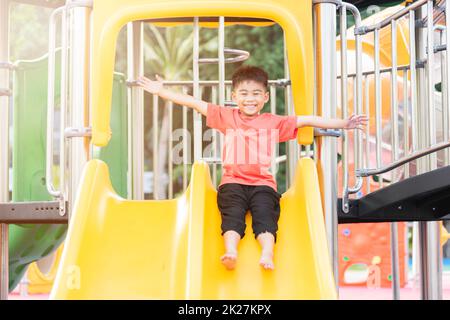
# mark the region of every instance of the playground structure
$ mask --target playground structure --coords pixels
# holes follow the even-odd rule
[[[448,194],[449,130],[447,56],[443,54],[438,70],[442,72],[440,104],[434,89],[434,52],[446,51],[444,40],[435,46],[433,32],[440,30],[441,40],[448,39],[440,15],[432,12],[448,11],[445,2],[418,1],[402,6],[376,23],[362,22],[357,7],[344,2],[325,1],[294,3],[287,1],[260,1],[258,7],[244,1],[197,1],[186,11],[183,1],[94,1],[70,1],[53,12],[50,23],[49,56],[38,61],[9,63],[7,55],[0,55],[1,67],[8,72],[0,76],[1,104],[0,146],[2,150],[0,182],[1,260],[1,298],[5,298],[10,288],[20,280],[27,265],[58,248],[69,226],[51,297],[58,299],[108,298],[245,299],[333,299],[337,297],[336,283],[343,273],[338,271],[338,223],[390,221],[390,260],[377,256],[368,257],[374,266],[392,267],[391,278],[394,298],[399,298],[399,288],[404,279],[399,259],[404,231],[398,229],[397,221],[419,221],[415,233],[420,235],[422,299],[440,299],[440,232],[437,220],[446,219]],[[188,180],[187,160],[183,164],[183,194],[173,199],[172,183],[165,185],[158,171],[157,155],[153,157],[153,200],[144,200],[143,179],[143,91],[134,85],[134,79],[143,74],[142,23],[164,26],[190,23],[193,27],[193,81],[165,81],[166,85],[192,91],[197,98],[207,89],[224,106],[230,81],[225,81],[225,63],[244,60],[249,53],[224,47],[224,27],[239,24],[258,26],[277,23],[283,28],[285,39],[285,78],[270,81],[271,112],[275,111],[277,88],[283,91],[286,114],[319,114],[326,117],[347,117],[350,112],[369,114],[371,120],[366,132],[353,134],[307,128],[300,130],[297,143],[287,142],[285,155],[277,155],[273,164],[286,163],[288,178],[281,204],[280,236],[276,256],[277,269],[271,275],[256,268],[257,245],[244,238],[240,266],[232,273],[225,271],[218,262],[222,250],[215,190],[221,142],[217,132],[213,134],[211,155],[205,156],[202,144],[203,131],[201,115],[193,112],[194,164]],[[203,59],[199,51],[199,34],[202,26],[216,27],[219,35],[218,59]],[[114,75],[114,56],[119,30],[126,25],[128,35],[128,75]],[[8,195],[8,109],[7,102],[14,111],[13,184],[12,202]],[[53,186],[53,139],[54,107],[59,99],[59,185]],[[200,66],[204,63],[218,63],[219,81],[201,81]],[[55,26],[58,15],[62,19],[61,48],[57,55]],[[30,87],[20,81],[36,82],[40,78],[39,94],[14,89]],[[158,98],[152,97],[154,128],[158,127]],[[410,176],[427,181],[411,191]],[[168,187],[168,200],[158,198],[156,189]],[[347,11],[355,17],[355,28],[347,29]],[[337,152],[341,153],[339,193],[337,175]],[[43,81],[45,71],[36,71],[38,65],[48,66],[48,82]],[[340,37],[336,40],[336,12],[340,18]],[[440,166],[440,179],[427,177]],[[183,129],[187,128],[187,108],[183,108]],[[395,198],[382,195],[390,190],[397,190]],[[32,159],[26,159],[31,147],[37,147]],[[55,70],[62,75],[60,83],[53,77]],[[169,151],[169,181],[173,175]],[[32,128],[42,133],[46,130],[46,138],[32,132]],[[338,56],[341,64],[338,72],[334,60]],[[156,146],[158,131],[153,130],[153,141]],[[373,175],[378,177],[378,186],[373,187]],[[311,154],[315,161],[299,158]],[[343,136],[338,150],[336,136]],[[174,119],[169,105],[169,124]],[[36,116],[29,116],[31,103]],[[379,200],[374,204],[369,202],[371,196]],[[12,223],[37,223],[16,226]]]

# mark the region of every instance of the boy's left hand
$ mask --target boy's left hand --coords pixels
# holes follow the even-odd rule
[[[344,129],[355,129],[364,130],[364,128],[366,125],[369,119],[366,115],[357,115],[353,114],[347,119],[345,125],[344,124]]]

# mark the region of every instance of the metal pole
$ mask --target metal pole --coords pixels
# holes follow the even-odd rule
[[[218,150],[219,145],[218,144],[219,134],[218,130],[212,129],[213,131],[213,138],[212,142],[213,148],[213,153],[212,157],[216,159],[220,153]],[[217,104],[217,87],[212,85],[211,90],[211,100],[213,104]],[[216,188],[217,186],[217,164],[213,162],[213,169],[212,173],[213,177],[212,176],[213,184]]]
[[[314,6],[314,12],[316,16],[315,22],[316,60],[316,84],[318,109],[321,115],[326,118],[336,118],[336,112],[336,42],[334,36],[330,36],[336,34],[336,5],[332,3],[321,3]],[[334,273],[336,287],[338,287],[338,265],[337,200],[337,149],[335,137],[329,137],[323,136],[320,141],[321,145],[320,150],[320,162],[322,170],[322,199],[325,215],[325,219],[328,241],[328,247]]]
[[[188,159],[188,154],[190,154],[191,146],[190,144],[188,145],[187,137],[189,136],[187,121],[188,115],[188,109],[186,106],[182,106],[182,114],[183,132],[185,133],[183,137],[183,190],[186,190],[187,186],[188,177],[187,173],[187,169],[188,161],[191,159]],[[186,86],[182,86],[182,93],[187,95],[188,91],[188,90]]]
[[[168,127],[169,133],[169,138],[168,145],[169,143],[168,154],[168,174],[169,178],[168,183],[168,199],[172,199],[173,197],[173,156],[172,152],[173,148],[172,149],[173,141],[173,103],[171,100],[168,104],[169,112],[169,116],[168,114],[169,120],[169,129]]]
[[[154,200],[160,199],[159,198],[159,186],[158,181],[159,183],[158,160],[158,151],[157,147],[158,143],[158,107],[159,109],[158,101],[159,103],[158,95],[153,95],[153,137],[152,137],[154,149],[153,158],[153,196]]]
[[[374,64],[375,90],[375,111],[376,133],[376,159],[377,167],[382,167],[382,113],[381,102],[382,94],[381,87],[380,64],[380,46],[379,29],[374,29],[374,57],[375,55]],[[383,181],[382,175],[378,176],[380,188],[382,187]]]
[[[300,147],[296,140],[291,140],[287,142],[287,162],[286,166],[287,174],[287,183],[289,187],[294,179],[297,162],[299,158],[299,153]],[[288,115],[295,115],[294,110],[292,102],[292,89],[291,85],[286,86],[284,91],[285,97],[285,109]],[[289,62],[287,54],[286,46],[285,44],[284,51],[284,78],[290,80]],[[286,44],[286,38],[283,32],[284,42]]]
[[[396,34],[397,32],[397,27],[396,20],[392,20],[391,25],[391,57],[392,61],[391,82],[391,123],[392,129],[391,131],[392,135],[391,139],[392,143],[392,156],[394,161],[398,159],[398,149],[399,145],[398,140],[399,136],[398,123],[398,99],[397,94],[398,94],[397,71],[397,48],[396,44],[397,38]],[[392,283],[393,295],[393,300],[399,300],[400,298],[399,264],[398,245],[398,224],[394,222],[390,224],[391,256]],[[394,169],[392,172],[394,178],[396,175]],[[393,179],[392,182],[396,182]]]
[[[9,202],[9,96],[0,96],[0,202]],[[7,224],[0,224],[0,300],[8,300],[9,279],[8,274],[9,270],[8,241],[8,233],[9,229]],[[0,0],[0,62],[9,62],[9,0]],[[9,88],[9,71],[6,69],[0,69],[0,88]]]
[[[59,185],[60,195],[59,199],[61,202],[61,209],[64,208],[64,200],[67,199],[66,169],[66,141],[64,133],[67,126],[67,118],[68,86],[68,76],[69,72],[68,59],[69,49],[68,36],[69,38],[68,29],[68,9],[66,8],[62,10],[61,47],[61,70],[60,115],[60,135],[59,143],[60,147],[59,154],[59,172],[60,170]]]
[[[435,117],[433,99],[434,95],[434,89],[432,72],[433,62],[433,50],[429,50],[426,54],[426,46],[433,49],[433,1],[427,1],[427,7],[421,7],[418,11],[418,16],[421,20],[427,16],[427,28],[419,30],[416,37],[416,49],[419,59],[427,58],[426,70],[420,70],[417,79],[418,96],[419,128],[419,148],[425,148],[436,141],[435,136],[434,125]],[[419,228],[421,279],[421,298],[426,300],[433,299],[441,299],[441,273],[440,262],[439,225],[437,222],[419,222]],[[418,161],[419,167],[418,174],[423,173],[435,166],[435,156],[430,156],[428,161]]]
[[[446,117],[445,122],[447,125],[443,127],[444,133],[444,139],[449,140],[450,112],[448,104],[450,101],[450,90],[447,88],[450,83],[450,69],[449,71],[450,63],[450,53],[447,51],[445,51],[445,79],[442,80],[443,95],[445,94],[445,103],[442,107],[446,109]],[[450,5],[446,5],[445,7],[446,25],[447,27],[445,31],[445,43],[450,45]],[[445,157],[445,165],[448,165],[450,162],[450,150],[446,150]]]
[[[199,72],[199,18],[194,16],[194,23],[193,27],[194,31],[193,56],[193,96],[198,99],[200,99]],[[198,111],[193,110],[193,114],[194,142],[194,162],[202,158],[202,116]],[[220,54],[220,47],[219,49],[219,56]]]
[[[218,87],[218,97],[219,101],[218,102],[220,106],[225,106],[225,96],[226,92],[225,81],[225,58],[224,54],[225,36],[225,29],[224,16],[220,17],[219,18],[218,43],[218,78],[219,82]],[[220,133],[220,153],[222,157],[222,153],[224,144],[224,135]]]
[[[429,48],[427,54],[427,75],[428,99],[427,104],[429,116],[428,117],[428,127],[429,131],[428,142],[430,147],[436,144],[436,117],[434,101],[434,81],[433,77],[434,67],[434,32],[433,25],[434,21],[433,16],[433,0],[427,2],[427,47]],[[427,223],[428,232],[429,260],[429,273],[431,288],[431,299],[442,299],[442,268],[440,238],[440,227],[439,222],[435,221]],[[437,168],[437,153],[432,153],[429,158],[429,169],[433,170]]]
[[[341,100],[342,118],[347,120],[348,116],[348,81],[347,58],[347,10],[345,6],[342,6],[340,10],[340,28],[341,46],[340,50],[341,66],[341,72],[340,76],[341,84]],[[341,155],[342,167],[342,187],[344,191],[343,193],[345,197],[348,197],[348,192],[345,191],[349,188],[348,179],[348,134],[346,130],[342,130],[342,151]],[[346,206],[348,202],[343,200],[342,205]],[[356,83],[353,83],[354,88]]]
[[[368,76],[365,76],[364,85],[365,83],[365,112],[366,116],[370,119],[370,103],[369,99],[370,95],[369,96],[370,90],[370,84],[368,80]],[[365,167],[370,167],[370,154],[371,156],[370,149],[370,121],[367,125],[365,134],[366,140],[366,149],[365,156],[366,154],[365,161],[366,159]],[[371,179],[370,177],[367,177],[366,182],[366,194],[369,194],[371,191],[370,185]]]
[[[69,119],[70,127],[79,128],[89,127],[88,116],[89,111],[88,102],[89,56],[89,33],[90,29],[88,16],[89,16],[91,9],[85,8],[73,8],[71,11],[71,23],[74,27],[71,30],[71,47],[69,60],[70,70],[69,86],[70,85],[69,106],[70,112]],[[69,204],[73,203],[78,188],[79,180],[86,162],[90,159],[88,138],[70,139],[69,169],[68,172],[68,183],[69,187],[68,194],[68,200]]]
[[[415,22],[416,11],[409,11],[409,39],[413,39],[416,41],[409,41],[409,54],[410,75],[411,113],[411,151],[413,152],[419,149],[418,140],[419,140],[418,135],[418,112],[417,108],[418,100],[418,89],[417,84],[418,84],[416,68],[416,43],[418,39],[418,35],[416,33],[416,20]],[[419,238],[419,222],[413,222],[412,233],[413,242],[412,247],[412,262],[413,280],[415,285],[417,278],[418,270],[420,270],[420,259],[418,259],[420,249]],[[419,169],[420,161],[416,161],[416,174],[419,174]]]
[[[129,90],[129,103],[128,107],[129,117],[131,124],[128,129],[130,138],[129,153],[131,158],[129,164],[131,175],[131,188],[128,192],[134,200],[144,200],[144,182],[143,180],[144,172],[144,97],[143,90],[138,87],[131,87]],[[136,79],[144,74],[143,32],[143,22],[138,21],[128,23],[127,28],[127,69],[129,79]],[[154,126],[155,134],[157,134],[157,118]],[[156,179],[157,165],[153,169],[155,179]],[[156,190],[158,182],[157,179],[154,184],[154,191]],[[157,144],[153,141],[154,150],[157,150]],[[158,153],[154,152],[153,157],[157,159]],[[153,108],[157,110],[158,106],[154,104]]]
[[[54,99],[55,93],[55,68],[56,26],[56,16],[66,8],[61,7],[54,10],[51,15],[49,24],[48,63],[48,67],[47,104],[47,126],[46,149],[46,184],[47,190],[52,197],[63,199],[61,190],[56,190],[53,184],[53,137],[54,111],[55,103]],[[63,109],[63,79],[61,82],[61,114]],[[62,57],[61,70],[63,69],[63,58],[65,50],[62,48],[61,53]],[[64,43],[65,36],[63,33],[61,42]],[[60,164],[63,163],[63,155],[61,155]],[[62,131],[63,131],[64,125],[61,125]],[[65,150],[60,150],[61,154]],[[61,76],[65,76],[62,73]]]
[[[270,110],[271,114],[276,114],[276,87],[274,86],[270,86],[269,90],[270,92]],[[275,178],[276,176],[277,168],[278,164],[276,163],[276,159],[278,156],[278,148],[275,148],[273,156],[271,159],[271,171],[274,176]]]
[[[441,57],[441,86],[442,108],[442,121],[443,141],[449,141],[449,120],[448,91],[447,72],[448,74],[447,55],[447,51],[443,51],[440,53]],[[445,148],[444,153],[444,165],[449,165],[449,160],[450,150]],[[446,28],[440,32],[440,44],[445,44],[444,40],[447,36],[447,30]]]

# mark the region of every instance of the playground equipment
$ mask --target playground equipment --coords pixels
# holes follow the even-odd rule
[[[287,224],[300,226],[299,219],[312,229],[304,235],[304,239],[292,239],[291,248],[307,243],[322,246],[318,254],[310,247],[301,250],[313,264],[299,272],[292,270],[290,250],[280,251],[277,256],[278,270],[271,274],[254,272],[257,267],[244,262],[258,255],[257,245],[244,242],[243,265],[232,275],[224,271],[218,260],[209,259],[221,253],[221,237],[212,226],[219,227],[215,193],[206,173],[206,164],[195,163],[189,187],[184,195],[170,202],[148,201],[127,201],[117,198],[108,185],[107,166],[92,159],[86,166],[73,214],[73,221],[80,221],[70,226],[67,243],[63,255],[63,259],[52,294],[52,298],[71,298],[116,297],[126,290],[131,297],[194,298],[242,298],[246,297],[275,298],[296,298],[300,297],[335,298],[335,291],[326,253],[324,229],[320,227],[321,213],[318,189],[305,197],[303,203],[310,203],[306,208],[297,207],[299,196],[295,190],[306,182],[311,186],[317,185],[317,177],[302,178],[299,172],[283,204]],[[113,54],[118,30],[126,22],[139,19],[170,18],[180,16],[180,12],[166,9],[179,7],[174,0],[172,5],[162,7],[156,2],[135,1],[134,7],[127,3],[98,1],[94,3],[93,39],[95,44],[93,49],[92,106],[92,143],[101,146],[108,143],[109,137],[109,97]],[[220,10],[230,16],[258,18],[265,15],[284,26],[288,54],[297,57],[295,70],[291,66],[291,84],[295,92],[293,99],[298,102],[301,94],[306,102],[296,104],[298,113],[311,113],[312,97],[307,94],[312,74],[306,62],[311,55],[311,27],[300,18],[310,15],[311,4],[293,7],[286,2],[273,6],[263,2],[258,12],[249,4],[200,2],[191,7],[192,15],[209,16]],[[120,237],[120,246],[114,245],[111,237],[115,238],[119,228],[123,229],[123,219],[138,220],[145,218],[158,222],[153,232],[144,232],[132,229],[127,232],[132,243],[141,243],[147,252],[153,252],[158,256],[169,251],[173,254],[155,264],[152,255],[141,256],[143,251],[126,249],[128,240]],[[129,258],[113,264],[111,255],[98,256],[83,249],[92,238],[106,240],[97,242],[100,250],[106,253],[111,249],[129,252]],[[198,95],[198,49],[194,53],[194,95]],[[104,273],[106,277],[89,277],[95,274],[94,266],[117,265]],[[287,21],[283,11],[287,8],[298,17],[295,21]],[[117,290],[108,289],[110,276],[118,277]],[[131,262],[135,267],[134,272],[125,275],[122,268]],[[195,159],[200,161],[201,151],[197,141],[194,150]],[[148,228],[145,223],[131,224],[125,223],[130,228]],[[198,124],[202,119],[195,115],[194,127],[201,128]],[[219,61],[223,68],[223,49],[219,51]],[[194,30],[198,31],[199,18],[194,19]],[[314,165],[309,161],[308,172],[315,172]],[[221,17],[219,29],[223,35],[224,21]],[[141,236],[145,234],[151,238],[133,239],[133,235]],[[307,131],[303,139],[312,139],[311,131]],[[168,220],[158,218],[160,213],[166,214]],[[255,289],[249,289],[249,283],[255,283]],[[294,237],[294,232],[285,231],[290,237]],[[274,290],[261,290],[260,286],[270,288]],[[236,282],[235,277],[248,280]],[[127,218],[119,212],[128,212]],[[167,271],[160,273],[161,265]],[[131,213],[138,215],[139,219],[134,218]],[[125,11],[125,7],[134,9]],[[99,221],[102,227],[96,226]]]
[[[51,202],[52,198],[46,188],[46,151],[47,109],[47,71],[48,61],[47,56],[33,61],[19,61],[9,66],[15,80],[11,84],[11,95],[14,99],[13,117],[14,121],[13,148],[13,175],[12,200],[17,204],[9,210],[23,210],[23,205],[49,212],[49,207],[58,207],[57,203]],[[28,265],[52,253],[59,245],[64,238],[67,227],[63,225],[53,224],[11,224],[9,228],[9,290],[13,290],[27,270]],[[126,85],[124,76],[120,74],[115,74],[114,78],[112,127],[123,134],[114,138],[111,144],[106,148],[102,149],[98,156],[109,163],[114,174],[113,184],[120,195],[126,195],[127,181],[126,173],[127,161],[127,142],[126,137],[127,133],[126,94]],[[39,285],[41,289],[53,284],[54,274],[44,274],[39,272],[39,268],[36,263],[31,274],[33,278],[28,280],[32,292],[35,285]],[[56,105],[60,100],[60,82],[58,77],[54,90]],[[61,57],[59,49],[55,61],[56,73],[60,75]],[[20,222],[20,218],[15,217],[16,222]],[[25,220],[22,222],[34,222]]]
[[[61,188],[55,189],[47,160],[47,189],[55,197],[50,215],[64,221],[71,215],[67,240],[51,298],[336,298],[332,272],[337,276],[337,224],[351,222],[376,222],[419,221],[422,251],[422,299],[440,299],[439,231],[435,220],[445,219],[449,168],[438,169],[435,155],[423,157],[448,147],[448,105],[442,102],[442,142],[437,140],[434,82],[434,49],[433,37],[434,27],[432,1],[415,1],[376,24],[363,24],[356,6],[343,2],[331,1],[303,2],[294,6],[290,1],[259,1],[258,6],[244,1],[196,1],[186,10],[184,1],[168,0],[164,2],[137,0],[131,2],[96,0],[92,3],[71,1],[53,13],[62,15],[64,30],[71,14],[79,14],[86,18],[92,9],[92,39],[92,47],[89,110],[91,122],[85,121],[88,110],[85,67],[72,71],[83,79],[75,90],[84,97],[74,110],[82,110],[76,121],[60,120],[72,147],[77,144],[82,157],[77,160],[73,147],[66,153],[66,136],[61,139],[60,158],[79,164],[76,168],[61,166],[61,176],[82,176],[81,180],[63,178]],[[208,166],[218,164],[218,153],[206,158],[202,153],[202,121],[199,114],[193,114],[195,163],[189,184],[181,196],[168,200],[143,200],[142,178],[143,168],[143,98],[141,90],[133,85],[133,80],[143,73],[142,46],[142,22],[163,24],[194,23],[193,82],[167,81],[166,85],[192,87],[194,96],[199,97],[201,85],[217,87],[219,104],[226,105],[224,29],[226,23],[265,24],[278,23],[285,32],[287,73],[284,79],[271,82],[271,95],[277,85],[285,90],[288,114],[313,114],[313,87],[315,79],[316,113],[326,117],[336,117],[336,78],[341,84],[341,117],[348,117],[350,103],[356,113],[368,112],[372,118],[364,141],[362,133],[342,134],[342,196],[338,202],[336,132],[318,131],[313,152],[316,164],[307,159],[299,160],[300,148],[294,143],[288,144],[288,154],[276,161],[287,161],[289,186],[282,200],[282,219],[280,225],[285,240],[280,239],[276,259],[277,270],[267,274],[251,265],[257,255],[256,244],[244,238],[240,263],[235,273],[225,272],[217,259],[222,249],[219,233],[208,226],[219,226],[214,187],[209,177]],[[127,199],[111,186],[111,167],[97,159],[89,160],[110,145],[118,131],[110,125],[111,94],[115,45],[120,27],[127,25],[129,44],[129,100],[133,106],[128,112],[130,122],[129,167]],[[219,47],[219,82],[205,82],[200,79],[199,28],[205,25],[219,27]],[[398,229],[395,223],[391,225],[392,285],[395,299],[399,298],[398,288],[402,280],[399,270]],[[341,69],[338,75],[334,62],[336,49],[336,11],[340,18]],[[1,203],[0,208],[1,222],[11,223],[14,203]],[[347,10],[355,16],[354,40],[347,41]],[[375,191],[366,183],[366,194],[354,198],[372,175],[378,177],[379,189]],[[298,143],[308,145],[314,140],[313,131],[308,128],[299,134]],[[6,232],[2,226],[2,288],[4,292]],[[389,49],[379,50],[383,32],[391,37],[391,60],[387,59]],[[363,70],[363,56],[373,48],[373,70]],[[387,187],[384,174],[406,164],[405,175],[392,174]],[[386,259],[373,256],[370,268],[373,273]],[[72,45],[72,58],[86,56],[85,50]],[[442,97],[448,100],[447,73],[442,78]],[[312,77],[313,39],[315,43],[316,76]],[[373,45],[362,44],[362,35],[373,35]],[[355,52],[354,69],[346,57],[353,47]],[[407,30],[410,41],[406,45],[397,39]],[[153,116],[157,119],[158,99],[153,97]],[[383,99],[386,87],[390,87],[389,104]],[[126,255],[128,261],[112,254],[115,250]],[[441,70],[447,70],[447,55],[441,62]],[[404,130],[400,130],[398,114],[403,116]],[[154,170],[154,186],[159,185],[158,172]],[[398,22],[405,16],[409,17],[407,26]],[[286,262],[289,255],[294,261],[295,269]],[[62,49],[64,58],[68,47],[66,39]],[[63,59],[63,71],[71,63]],[[24,210],[22,215],[30,222],[30,215]],[[37,221],[55,222],[38,216]],[[333,264],[333,270],[328,269],[329,256]],[[328,253],[326,243],[325,227],[328,235]],[[401,155],[400,140],[405,146]],[[66,91],[67,81],[60,86]],[[448,157],[441,162],[448,166]],[[389,25],[393,32],[384,31]],[[314,8],[314,27],[311,22]],[[382,130],[389,123],[390,130]],[[50,116],[54,109],[49,105]],[[8,202],[3,195],[0,201]],[[297,235],[299,229],[306,233]],[[325,226],[321,219],[324,212]]]
[[[116,195],[110,184],[107,165],[95,159],[87,164],[79,191],[79,196],[73,215],[74,223],[70,225],[63,258],[51,296],[58,299],[72,299],[121,298],[142,299],[153,297],[168,299],[319,299],[334,299],[336,295],[327,254],[322,215],[317,215],[321,208],[315,165],[311,159],[306,158],[299,161],[294,182],[282,197],[280,227],[284,232],[279,236],[276,256],[277,270],[273,272],[262,271],[257,263],[259,254],[258,245],[252,237],[245,237],[240,245],[239,263],[234,273],[225,270],[219,261],[224,249],[220,229],[220,214],[217,207],[215,187],[212,185],[207,164],[198,162],[194,165],[189,186],[182,196],[172,200],[152,201],[133,201],[122,199]],[[292,249],[299,253],[292,256]]]

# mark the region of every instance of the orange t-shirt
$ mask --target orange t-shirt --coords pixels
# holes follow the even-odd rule
[[[270,172],[272,156],[277,143],[284,142],[296,138],[298,130],[296,126],[297,120],[297,116],[282,116],[269,113],[264,113],[253,117],[249,117],[241,113],[238,108],[233,108],[223,107],[212,104],[208,104],[206,120],[207,126],[218,130],[225,135],[222,155],[223,173],[220,185],[231,183],[236,183],[248,185],[267,185],[277,191],[277,185],[272,173]]]

